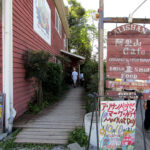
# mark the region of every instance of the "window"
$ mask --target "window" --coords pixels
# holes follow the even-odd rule
[[[62,26],[60,18],[56,8],[55,9],[55,27],[61,38],[62,34]]]
[[[67,44],[66,41],[67,43],[66,36],[66,35],[64,35],[64,47],[66,50]]]

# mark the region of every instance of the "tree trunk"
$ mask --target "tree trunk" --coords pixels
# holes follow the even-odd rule
[[[43,100],[43,94],[42,85],[42,81],[40,81],[42,80],[38,81],[38,92],[37,101],[39,106],[42,104]]]

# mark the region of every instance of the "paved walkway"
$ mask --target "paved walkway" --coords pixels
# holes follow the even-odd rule
[[[80,87],[76,88],[71,88],[62,99],[58,103],[53,106],[48,108],[36,115],[25,115],[15,123],[14,127],[20,128],[24,128],[23,129],[17,136],[15,142],[18,143],[40,143],[59,144],[66,144],[66,143],[68,139],[68,133],[73,130],[76,126],[82,126],[83,124],[83,120],[85,112],[85,108],[84,104],[83,95],[84,89]]]

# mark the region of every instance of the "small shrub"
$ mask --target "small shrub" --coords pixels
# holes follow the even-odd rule
[[[38,113],[40,110],[40,106],[37,104],[33,102],[29,102],[28,108],[29,110],[29,112],[36,113]]]
[[[81,145],[79,146],[87,146],[88,144],[88,138],[85,132],[85,129],[83,128],[75,128],[71,133],[70,131],[69,138],[68,142],[69,144],[77,142],[79,144]]]
[[[87,85],[87,91],[91,93],[99,91],[98,90],[98,73],[94,73],[96,74],[91,75],[89,83]]]
[[[82,70],[80,70],[84,73],[85,83],[85,87],[86,89],[88,84],[89,84],[91,80],[91,76],[96,73],[98,73],[98,62],[97,62],[93,60],[88,60],[88,62],[87,60],[83,66],[82,65]]]
[[[60,95],[62,84],[62,69],[61,65],[53,63],[50,62],[48,65],[47,77],[45,81],[43,83],[43,88],[44,92],[49,93],[51,95]]]
[[[37,101],[39,106],[40,106],[43,100],[43,95],[42,84],[45,79],[46,79],[47,75],[48,66],[49,60],[51,56],[52,55],[48,52],[43,51],[45,50],[38,50],[40,51],[34,50],[29,50],[28,52],[27,50],[23,56],[24,62],[24,67],[26,70],[26,74],[25,78],[27,79],[34,78],[38,88],[36,93],[37,95]]]
[[[92,112],[93,111],[94,103],[93,99],[89,98],[88,93],[86,93],[84,97],[85,101],[86,106],[85,104],[86,113]]]

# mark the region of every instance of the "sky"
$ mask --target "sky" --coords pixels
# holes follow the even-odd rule
[[[104,2],[104,17],[128,17],[141,3],[145,1],[146,0],[103,0]],[[148,0],[134,13],[133,18],[150,18],[150,0]],[[99,6],[99,0],[76,0],[81,3],[81,4],[86,10],[91,9],[98,10]],[[105,30],[109,31],[113,29],[117,26],[119,26],[119,24],[112,24],[108,23],[104,25]],[[146,27],[150,29],[150,25],[147,24]],[[64,0],[65,4],[67,0]]]
[[[146,0],[103,0],[104,2],[104,17],[128,17],[129,15],[129,14],[133,13],[133,12],[141,3],[145,1]],[[148,0],[133,14],[133,18],[150,18],[150,0]],[[99,6],[99,0],[76,0],[81,3],[81,4],[86,10],[91,9],[98,10]],[[106,31],[110,31],[117,27],[118,26],[122,25],[121,24],[111,23],[105,23],[104,26],[104,30]],[[144,24],[145,27],[149,29],[150,29],[150,24]],[[66,1],[68,0],[64,0],[64,3],[67,4]]]

